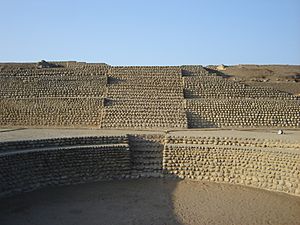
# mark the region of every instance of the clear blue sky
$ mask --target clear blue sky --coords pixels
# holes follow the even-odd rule
[[[105,62],[112,65],[151,65],[212,64],[300,64],[300,0],[167,0],[110,0],[104,1],[88,0],[74,1],[60,0],[0,0],[0,61],[38,61],[42,59],[49,60],[72,60],[94,62]]]

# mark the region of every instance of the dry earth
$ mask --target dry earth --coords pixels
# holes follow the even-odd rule
[[[103,129],[99,130],[95,129],[44,129],[22,128],[17,129],[11,128],[13,129],[0,129],[0,141],[11,141],[26,140],[54,138],[66,137],[85,136],[93,136],[114,135],[137,134],[166,134],[166,131],[152,130],[117,130]],[[177,136],[191,136],[198,137],[196,136],[217,137],[226,137],[249,138],[253,138],[275,140],[283,140],[287,142],[300,142],[300,129],[284,129],[284,135],[278,135],[276,129],[216,129],[210,128],[208,129],[199,129],[177,130],[168,130],[166,135]]]
[[[242,186],[204,182],[154,179],[146,179],[142,180],[110,181],[56,188],[48,188],[0,200],[0,220],[2,225],[32,225],[36,224],[51,225],[55,224],[68,225],[95,225],[110,225],[134,224],[138,225],[187,224],[195,225],[216,224],[256,224],[260,225],[269,224],[275,225],[300,224],[300,198],[294,196],[251,188]]]
[[[271,87],[283,91],[298,95],[300,94],[300,65],[237,65],[235,66],[225,66],[223,70],[219,70],[219,73],[225,75],[229,76],[229,79],[239,81],[247,84],[251,86],[260,86]],[[208,66],[208,68],[212,69],[217,71],[217,66]]]

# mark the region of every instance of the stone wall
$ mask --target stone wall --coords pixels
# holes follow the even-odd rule
[[[1,98],[23,98],[56,97],[103,97],[106,90],[107,77],[100,73],[99,72],[94,74],[90,72],[79,72],[74,70],[54,69],[34,70],[21,71],[13,75],[0,75],[0,94]]]
[[[102,119],[103,99],[99,98],[43,98],[21,99],[11,99],[5,98],[0,100],[0,127],[12,127],[16,126],[21,127],[99,127]]]
[[[297,97],[285,92],[279,91],[272,88],[248,86],[248,85],[232,81],[227,79],[220,76],[212,75],[205,75],[201,76],[188,76],[184,77],[184,92],[185,98],[198,98],[227,99],[227,98],[234,99],[232,98],[245,99],[252,98],[257,99],[266,98],[270,98],[274,100],[286,100],[297,99]]]
[[[224,146],[245,147],[268,148],[274,148],[284,150],[296,150],[296,151],[300,149],[300,143],[297,141],[285,141],[281,139],[266,139],[254,138],[248,137],[250,138],[232,137],[228,136],[224,137],[214,136],[199,136],[195,137],[191,136],[166,136],[164,143],[169,144],[176,144],[199,145],[205,145]]]
[[[144,129],[151,129],[156,128],[160,129],[175,128],[187,128],[187,122],[185,113],[183,109],[184,106],[182,101],[174,101],[170,102],[163,100],[134,100],[106,100],[105,105],[103,120],[102,124],[102,128],[111,128]]]
[[[300,100],[285,100],[263,99],[190,99],[186,101],[187,114],[189,127],[193,128],[198,127],[281,127],[300,128]]]
[[[38,149],[45,148],[49,148],[67,146],[74,146],[93,145],[126,144],[128,144],[128,136],[85,136],[83,137],[58,138],[30,140],[11,141],[5,142],[0,142],[0,153],[7,153],[22,150]]]
[[[138,134],[140,135],[92,137],[81,137],[5,142],[0,143],[0,196],[5,196],[37,189],[42,187],[51,186],[68,185],[112,179],[151,177],[171,177],[193,179],[244,185],[270,190],[283,192],[300,196],[300,142],[288,142],[281,140],[270,140],[251,138],[219,137],[207,137],[167,136],[156,134]]]
[[[7,127],[11,127],[15,126],[22,127],[99,127],[101,122],[103,107],[103,103],[106,92],[107,79],[106,72],[109,69],[107,65],[81,63],[73,62],[52,62],[62,67],[52,68],[39,68],[34,63],[23,67],[13,64],[5,64],[1,67],[0,74],[0,103],[2,106],[0,109],[0,126]]]
[[[181,75],[181,69],[178,67],[161,67],[112,67],[108,73],[108,85],[107,100],[105,105],[102,128],[137,128],[141,129],[166,128],[187,128],[187,120],[184,108],[183,99],[183,93],[182,89],[183,81]]]
[[[185,76],[204,76],[209,75],[209,73],[203,66],[199,65],[183,65],[179,68],[181,68],[182,75]]]
[[[124,137],[100,138],[102,137],[84,137],[80,138],[62,139],[31,141],[25,141],[26,145],[22,148],[24,142],[6,143],[1,143],[0,164],[0,196],[5,196],[21,192],[25,192],[48,186],[52,186],[69,185],[109,179],[122,179],[130,176],[130,170],[131,166],[130,157],[130,153],[128,143]],[[110,141],[115,144],[105,144]],[[9,150],[6,146],[10,146]],[[13,149],[14,144],[16,148]]]
[[[211,138],[208,142],[203,138],[195,138],[177,137],[170,139],[166,138],[166,142],[163,159],[163,168],[166,175],[170,175],[184,179],[185,178],[235,184],[244,185],[265,189],[284,192],[300,196],[300,161],[299,146],[293,150],[288,150],[280,148],[256,147],[255,140],[229,140],[229,138],[222,142],[216,138]]]
[[[164,135],[129,135],[129,142],[131,154],[132,166],[131,171],[132,177],[160,177],[162,174],[162,167],[163,155],[164,143],[163,145]]]
[[[199,65],[167,66],[110,66],[106,64],[69,61],[70,62],[50,62],[60,67],[52,68],[38,68],[37,64],[32,63],[28,64],[0,64],[0,104],[4,107],[0,107],[0,127],[87,127],[116,129],[177,129],[215,127],[281,127],[300,128],[300,101],[296,96],[270,88],[260,87],[253,87],[226,79]]]

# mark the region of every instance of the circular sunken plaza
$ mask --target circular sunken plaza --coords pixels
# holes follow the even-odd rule
[[[0,225],[29,224],[148,224],[300,224],[300,99],[296,92],[291,93],[270,83],[256,85],[238,81],[222,71],[195,65],[171,66],[111,66],[103,63],[53,62],[43,61],[39,63],[0,63]]]

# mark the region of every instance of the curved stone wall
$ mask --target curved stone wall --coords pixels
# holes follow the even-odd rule
[[[48,186],[68,185],[102,180],[123,178],[130,175],[130,154],[128,144],[124,143],[124,137],[81,137],[83,138],[57,139],[52,139],[7,143],[2,143],[0,154],[0,196],[5,196],[21,192],[25,192]],[[109,140],[114,144],[105,144]]]
[[[196,138],[174,137],[166,140],[163,158],[163,167],[165,174],[172,175],[181,178],[186,178],[244,185],[276,191],[279,191],[300,196],[300,157],[299,144],[282,144],[274,148],[275,141],[266,141],[251,139],[239,139],[241,140],[227,138],[222,140],[218,138]]]
[[[280,140],[270,140],[251,138],[217,137],[188,137],[166,136],[158,134],[136,134],[138,135],[119,136],[56,138],[52,139],[6,142],[0,143],[0,197],[33,190],[43,187],[67,185],[111,179],[150,177],[174,177],[227,183],[245,185],[269,190],[278,191],[300,196],[300,149],[299,142],[287,142]]]

